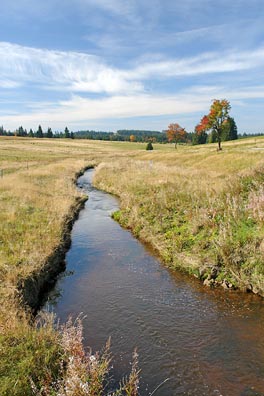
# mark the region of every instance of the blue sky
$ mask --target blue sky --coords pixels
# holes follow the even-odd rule
[[[163,130],[172,122],[177,122],[191,132],[203,115],[208,112],[212,99],[228,99],[232,107],[231,114],[235,119],[240,132],[264,132],[263,106],[264,100],[264,0],[258,0],[187,0],[181,1],[171,0],[10,0],[6,3],[2,0],[0,10],[0,122],[5,128],[13,130],[22,125],[27,128],[37,129],[40,123],[44,129],[50,126],[54,130],[63,130],[67,124],[70,130],[89,129],[114,131],[118,129],[148,129]]]

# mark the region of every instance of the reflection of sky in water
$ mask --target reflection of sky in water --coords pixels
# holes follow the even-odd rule
[[[72,245],[67,255],[67,270],[71,272],[71,276],[62,276],[51,296],[50,304],[63,322],[70,315],[76,316],[81,312],[85,315],[84,324],[85,341],[95,349],[100,349],[111,335],[114,360],[114,377],[119,378],[129,370],[132,350],[137,347],[139,352],[141,373],[141,395],[145,396],[167,378],[171,378],[156,392],[157,396],[183,395],[196,396],[243,396],[264,395],[264,363],[264,332],[263,319],[264,313],[262,300],[254,296],[217,290],[207,290],[197,281],[179,273],[175,274],[163,268],[146,248],[110,218],[110,214],[118,208],[118,202],[114,197],[90,187],[92,171],[88,171],[78,181],[89,194],[89,200],[72,230]],[[253,386],[260,393],[252,393]]]

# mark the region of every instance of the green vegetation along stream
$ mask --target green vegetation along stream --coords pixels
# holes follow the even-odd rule
[[[172,273],[163,267],[150,251],[125,230],[112,220],[110,214],[118,208],[118,201],[112,196],[94,188],[91,183],[93,171],[89,170],[79,180],[78,184],[90,197],[72,231],[72,245],[66,257],[68,275],[61,277],[50,297],[47,305],[55,311],[62,322],[70,315],[76,317],[81,311],[84,315],[84,343],[97,350],[101,348],[111,335],[114,369],[113,378],[118,378],[129,372],[131,356],[134,348],[138,348],[141,373],[140,396],[148,396],[160,384],[165,383],[155,392],[155,396],[187,395],[192,396],[264,396],[264,307],[262,299],[253,295],[219,289],[210,290],[202,286],[199,282],[184,275]]]

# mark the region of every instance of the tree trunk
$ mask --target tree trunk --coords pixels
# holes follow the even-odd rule
[[[221,151],[222,150],[221,143],[221,130],[218,129],[217,132],[217,138],[218,146],[217,151]]]

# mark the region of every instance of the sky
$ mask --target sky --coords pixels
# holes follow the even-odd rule
[[[0,0],[0,125],[7,129],[16,130],[21,124],[24,128],[36,130],[39,124],[45,129],[62,130],[67,126],[72,131],[88,129],[110,131],[125,129],[165,130],[170,123],[176,122],[191,132],[203,115],[208,113],[213,99],[228,99],[232,107],[230,115],[235,119],[239,133],[249,133],[264,132],[264,0],[258,0],[92,0]]]

